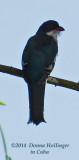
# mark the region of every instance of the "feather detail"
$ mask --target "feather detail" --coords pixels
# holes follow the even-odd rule
[[[40,85],[39,86],[35,84],[28,84],[29,98],[29,110],[30,108],[29,119],[28,124],[32,122],[37,125],[42,122],[45,122],[44,117],[44,101],[45,87],[45,83],[44,83]]]

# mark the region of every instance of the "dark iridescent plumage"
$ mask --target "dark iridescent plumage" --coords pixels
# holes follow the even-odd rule
[[[22,60],[23,68],[24,78],[28,85],[29,99],[29,108],[30,110],[29,121],[28,123],[32,122],[36,124],[37,125],[41,122],[45,122],[44,117],[44,101],[45,87],[45,83],[46,79],[52,70],[51,68],[53,68],[55,64],[55,58],[57,54],[58,50],[58,48],[56,40],[52,37],[47,35],[46,33],[50,32],[52,30],[56,30],[56,28],[58,28],[62,30],[64,30],[63,28],[59,26],[59,24],[55,21],[48,21],[44,23],[43,23],[40,27],[35,35],[29,39],[27,43],[23,52]],[[53,67],[50,67],[51,66]]]

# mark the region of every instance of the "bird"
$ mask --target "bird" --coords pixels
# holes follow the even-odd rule
[[[45,21],[38,29],[34,36],[33,36],[28,40],[26,45],[23,51],[22,58],[22,66],[24,79],[28,86],[29,102],[29,117],[28,124],[31,123],[38,125],[42,122],[46,122],[44,118],[44,102],[45,92],[46,82],[48,77],[52,71],[54,67],[56,59],[56,57],[58,53],[58,36],[60,32],[65,30],[64,28],[60,26],[58,22],[54,20],[47,20],[49,21]]]

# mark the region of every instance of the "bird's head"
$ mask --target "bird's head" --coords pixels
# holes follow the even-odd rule
[[[49,20],[49,21],[44,22],[39,28],[36,34],[45,34],[49,36],[51,36],[55,38],[57,37],[57,36],[60,32],[65,30],[63,27],[59,26],[58,22],[57,22],[53,20]]]

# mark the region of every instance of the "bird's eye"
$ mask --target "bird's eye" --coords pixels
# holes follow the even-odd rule
[[[51,24],[50,23],[49,28],[53,28],[53,24]]]

